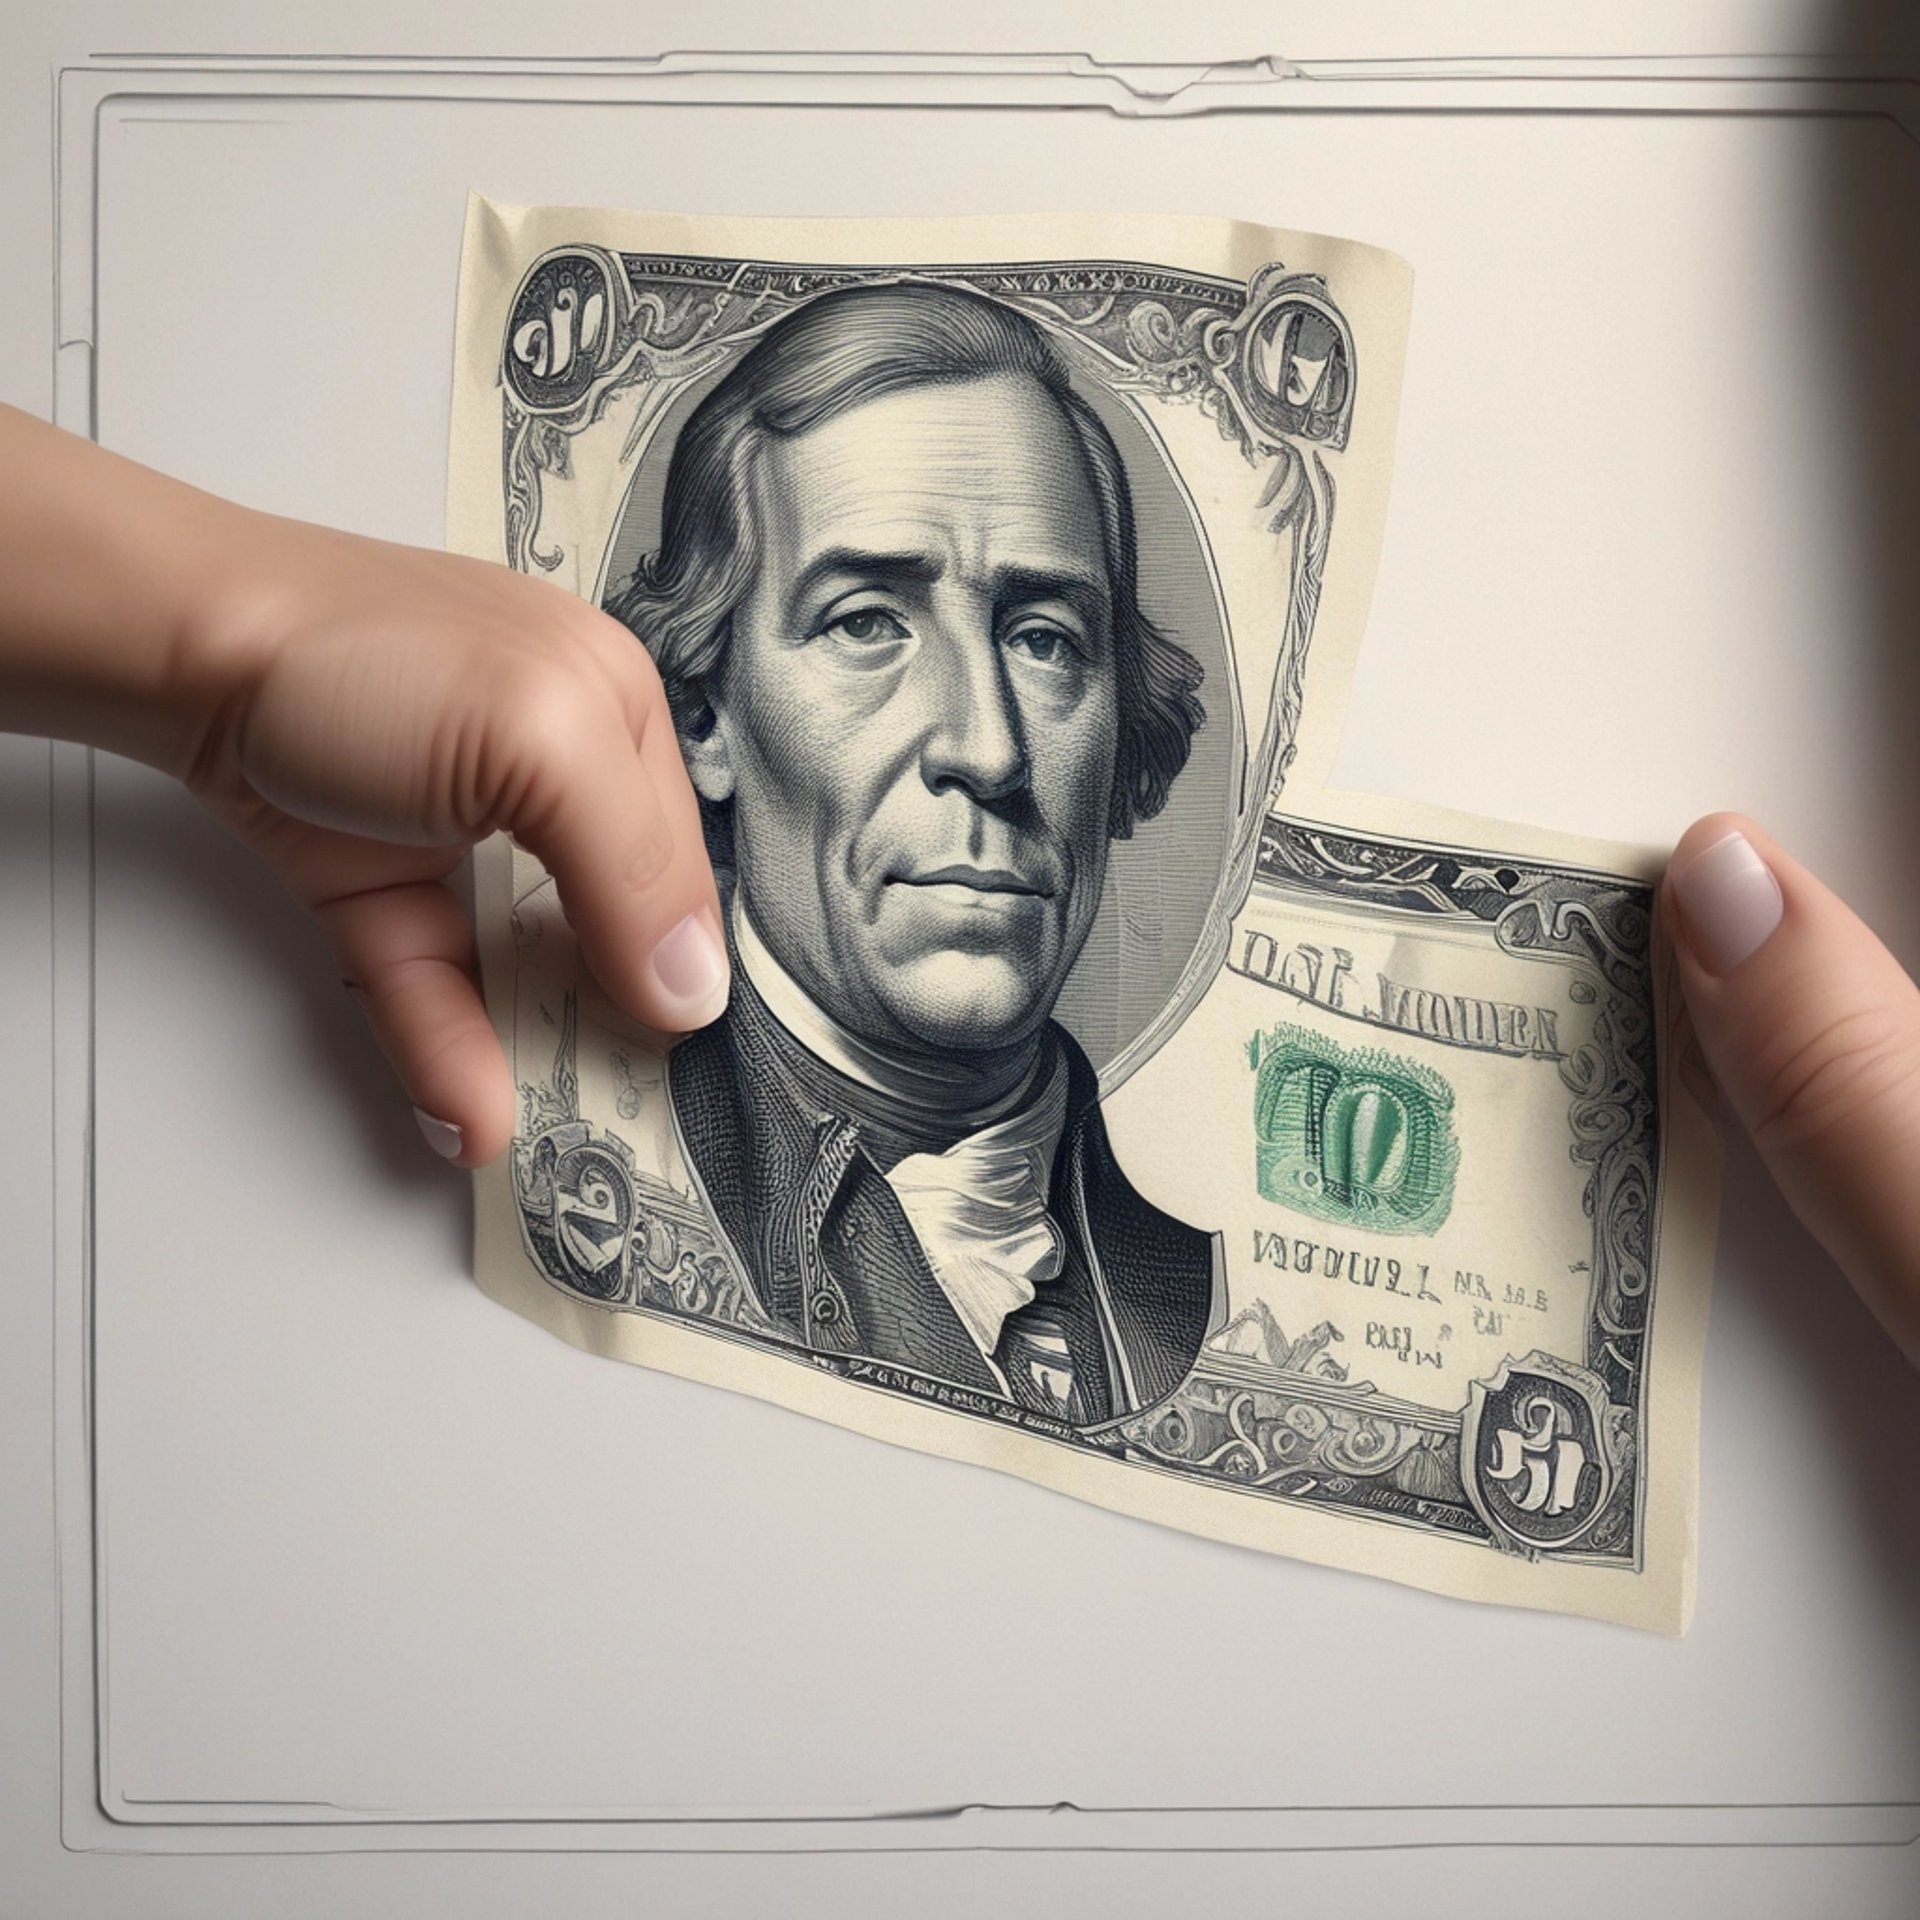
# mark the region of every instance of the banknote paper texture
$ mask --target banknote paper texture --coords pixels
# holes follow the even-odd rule
[[[632,1028],[584,973],[549,876],[503,840],[476,858],[486,995],[520,1088],[514,1149],[477,1178],[477,1277],[489,1293],[573,1341],[1202,1534],[1471,1596],[1682,1631],[1692,1596],[1698,1370],[1711,1246],[1714,1156],[1650,962],[1651,867],[1642,855],[1335,792],[1327,785],[1383,524],[1410,293],[1405,265],[1367,246],[1232,223],[1141,218],[771,222],[500,207],[474,200],[462,259],[449,506],[451,544],[559,582],[609,609],[658,665],[721,881],[736,985],[719,1022],[667,1048]]]

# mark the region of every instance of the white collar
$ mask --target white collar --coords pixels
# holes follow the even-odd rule
[[[910,1154],[885,1174],[940,1285],[982,1355],[992,1359],[1007,1316],[1032,1301],[1038,1286],[1056,1278],[1064,1261],[1065,1239],[1048,1211],[1051,1171],[1064,1125],[1067,1085],[1065,1061],[1058,1059],[1040,1095],[1005,1118],[967,1135],[943,1152]]]

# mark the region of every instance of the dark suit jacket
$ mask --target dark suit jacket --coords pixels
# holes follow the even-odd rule
[[[886,1361],[997,1396],[1003,1391],[938,1284],[891,1188],[863,1148],[861,1126],[832,1096],[839,1078],[813,1061],[802,1085],[788,1068],[798,1046],[736,968],[732,1004],[720,1020],[680,1042],[669,1059],[668,1088],[685,1154],[767,1317],[788,1338],[811,1350]],[[1067,1243],[1062,1271],[1025,1310],[1067,1341],[1073,1362],[1072,1424],[1092,1426],[1154,1405],[1178,1387],[1199,1353],[1213,1313],[1218,1239],[1161,1213],[1134,1190],[1114,1158],[1101,1118],[1094,1070],[1071,1035],[1053,1024],[1048,1039],[1065,1054],[1069,1075],[1065,1126],[1052,1172],[1050,1210]]]

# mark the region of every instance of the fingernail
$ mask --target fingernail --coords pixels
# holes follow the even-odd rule
[[[463,1133],[459,1126],[438,1118],[416,1105],[412,1110],[423,1135],[434,1152],[448,1160],[455,1159],[462,1149]]]
[[[1689,946],[1708,972],[1722,976],[1750,958],[1776,930],[1783,916],[1783,898],[1779,884],[1750,841],[1735,829],[1670,872],[1673,891],[1683,917]]]
[[[688,1029],[706,1025],[724,1010],[729,996],[730,970],[726,952],[709,909],[686,916],[657,943],[649,960],[661,1016],[676,1027]]]

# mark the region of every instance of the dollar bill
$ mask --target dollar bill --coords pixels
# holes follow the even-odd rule
[[[462,259],[449,498],[451,544],[563,583],[623,621],[659,667],[721,881],[735,989],[720,1021],[669,1047],[633,1027],[583,970],[551,878],[504,840],[475,856],[486,990],[522,1103],[512,1153],[477,1177],[476,1275],[487,1292],[572,1341],[1194,1532],[1472,1597],[1683,1631],[1693,1594],[1696,1410],[1717,1163],[1649,943],[1654,864],[1643,854],[1336,792],[1328,784],[1384,520],[1411,282],[1403,262],[1349,241],[1200,220],[760,221],[500,207],[474,200]]]

